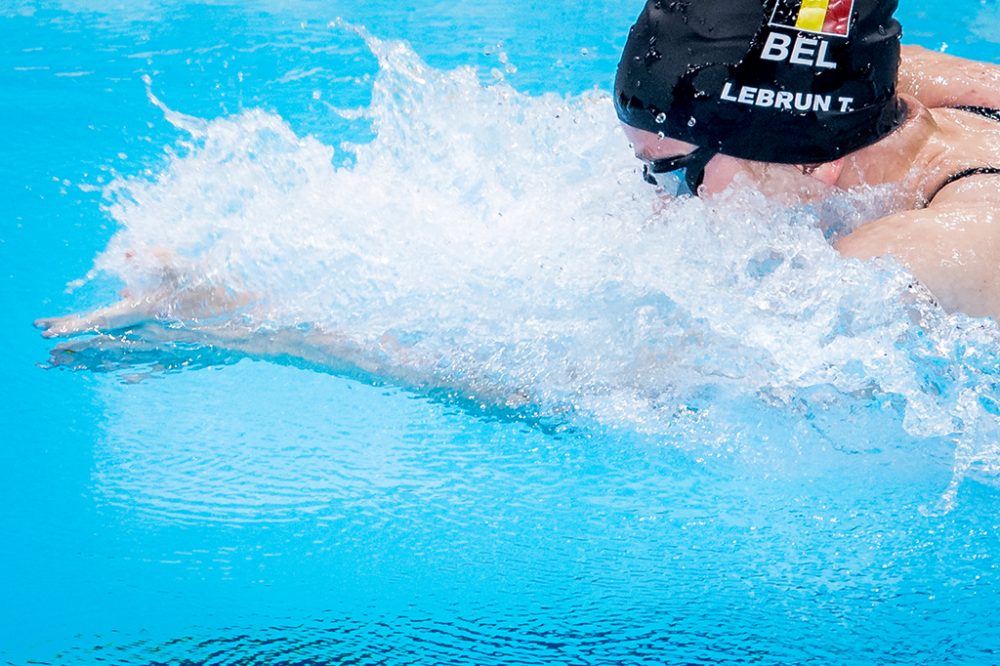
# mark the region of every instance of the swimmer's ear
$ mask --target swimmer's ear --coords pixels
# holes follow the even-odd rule
[[[835,185],[840,178],[845,166],[845,159],[841,158],[837,160],[815,166],[808,167],[806,173],[827,185],[831,186]]]

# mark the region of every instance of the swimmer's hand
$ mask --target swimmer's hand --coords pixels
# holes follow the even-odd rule
[[[158,310],[152,297],[136,300],[126,298],[108,307],[97,309],[87,313],[39,319],[34,322],[35,327],[43,331],[42,335],[47,338],[68,337],[88,333],[96,333],[133,327],[157,317]]]
[[[33,325],[43,331],[42,336],[48,338],[69,337],[85,334],[103,333],[139,327],[147,323],[173,321],[196,322],[228,314],[253,302],[251,295],[233,292],[226,288],[193,280],[170,265],[170,257],[160,250],[156,255],[161,264],[159,286],[134,296],[128,290],[122,294],[123,298],[114,304],[85,313],[38,319]]]
[[[83,334],[102,333],[139,327],[152,322],[177,321],[200,321],[229,313],[249,303],[250,299],[244,296],[234,295],[222,288],[207,288],[185,291],[179,300],[176,293],[165,290],[157,290],[138,298],[125,298],[108,307],[100,308],[86,313],[39,319],[34,322],[35,327],[41,329],[45,338],[71,337]]]

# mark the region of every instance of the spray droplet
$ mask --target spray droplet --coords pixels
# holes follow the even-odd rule
[[[655,119],[656,123],[661,124],[665,122],[667,117],[665,113],[662,112],[657,115]]]
[[[693,127],[695,126],[697,122],[696,118],[692,117],[691,117],[687,123],[688,127]]]

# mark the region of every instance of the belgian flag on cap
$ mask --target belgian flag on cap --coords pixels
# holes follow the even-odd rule
[[[776,4],[769,25],[789,27],[808,32],[825,35],[845,37],[849,36],[851,20],[854,4],[854,0],[782,0]]]

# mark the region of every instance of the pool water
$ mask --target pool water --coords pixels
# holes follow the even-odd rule
[[[0,222],[4,403],[0,457],[0,662],[12,664],[621,663],[994,663],[1000,660],[1000,516],[996,324],[939,312],[895,264],[863,265],[838,259],[824,237],[888,206],[882,192],[864,192],[817,210],[787,211],[745,192],[716,207],[688,199],[660,205],[642,182],[614,119],[607,90],[628,28],[639,8],[610,2],[223,2],[10,0],[0,6],[0,121],[7,132],[0,160],[4,204]],[[164,248],[178,280],[163,306],[207,286],[254,294],[254,303],[236,312],[56,346],[29,326],[37,318],[110,304],[120,289],[152,294],[163,277]],[[1000,63],[1000,6],[993,0],[944,5],[923,0],[900,8],[907,41]]]

